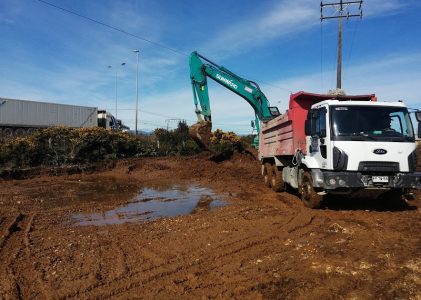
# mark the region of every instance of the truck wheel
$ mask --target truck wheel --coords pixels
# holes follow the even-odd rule
[[[33,135],[31,134],[35,132],[35,128],[28,128],[27,131],[27,135]]]
[[[301,199],[306,207],[313,208],[319,208],[323,197],[322,195],[318,195],[314,190],[313,185],[313,181],[311,176],[309,172],[304,172],[300,189],[301,195]]]
[[[270,163],[266,163],[262,166],[263,168],[262,170],[264,181],[265,186],[270,187],[271,187],[272,179],[272,172],[273,174],[272,165]]]
[[[15,130],[15,134],[16,136],[20,136],[21,137],[26,135],[26,130],[23,128],[19,128]]]
[[[400,205],[406,202],[405,201],[403,198],[404,192],[402,189],[394,189],[387,192],[382,195],[381,196],[384,202],[393,205]]]
[[[13,137],[14,133],[13,129],[11,128],[6,128],[4,129],[3,130],[3,135],[8,138],[9,138]]]
[[[272,189],[276,192],[281,192],[285,190],[285,184],[282,177],[282,169],[281,169],[275,165],[273,165],[272,168],[273,172],[272,173],[272,183],[271,181]]]

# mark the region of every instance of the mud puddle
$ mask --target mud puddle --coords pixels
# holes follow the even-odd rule
[[[206,211],[229,204],[226,195],[217,195],[211,189],[198,186],[191,186],[176,185],[168,187],[146,187],[141,190],[139,194],[126,204],[117,208],[99,213],[83,214],[72,214],[73,226],[85,226],[90,225],[99,226],[113,224],[120,224],[128,222],[138,222],[151,221],[161,217],[172,217]]]

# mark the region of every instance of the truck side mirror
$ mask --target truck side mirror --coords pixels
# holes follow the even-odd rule
[[[421,111],[416,111],[415,114],[416,120],[419,122],[421,122]]]
[[[305,134],[306,136],[310,136],[311,134],[311,121],[312,120],[309,119],[305,120]]]

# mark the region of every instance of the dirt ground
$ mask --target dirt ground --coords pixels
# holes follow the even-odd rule
[[[399,203],[385,203],[379,200],[335,198],[327,201],[321,210],[312,210],[304,207],[296,194],[276,193],[265,187],[261,179],[259,163],[249,154],[235,154],[233,158],[218,163],[208,160],[206,153],[195,157],[146,158],[118,163],[114,169],[96,173],[56,176],[41,176],[32,179],[0,181],[0,299],[134,299],[180,299],[236,298],[241,299],[421,299],[421,193],[415,193],[413,200]],[[198,207],[190,214],[174,217],[160,218],[153,221],[99,226],[75,226],[74,214],[101,213],[130,202],[144,186],[165,186],[173,183],[192,184],[212,189],[216,193],[226,195],[231,205],[210,209],[206,205]]]

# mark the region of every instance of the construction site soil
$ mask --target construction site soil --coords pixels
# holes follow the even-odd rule
[[[197,299],[220,298],[255,299],[421,299],[421,192],[415,192],[412,200],[398,202],[370,199],[350,199],[346,197],[333,197],[327,200],[322,209],[314,210],[304,207],[297,195],[290,192],[276,193],[264,186],[260,173],[260,164],[251,154],[235,154],[229,158],[211,160],[207,153],[192,157],[142,158],[117,162],[114,168],[96,172],[56,176],[41,175],[30,179],[0,181],[0,299],[134,299]],[[191,192],[196,196],[205,195],[193,201],[186,195]],[[166,203],[173,207],[165,213]],[[154,210],[164,209],[161,215]],[[141,209],[142,203],[150,205]],[[176,210],[183,205],[184,210]]]

